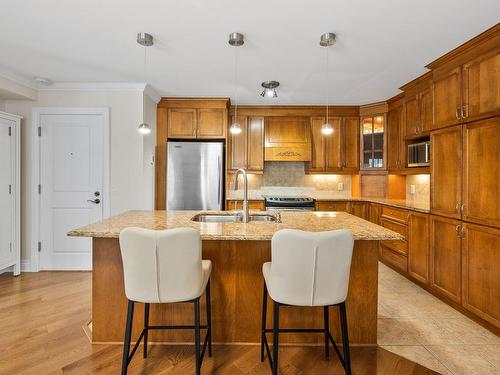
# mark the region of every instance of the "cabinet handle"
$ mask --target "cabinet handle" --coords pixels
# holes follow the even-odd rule
[[[467,104],[463,106],[463,113],[462,117],[467,118],[468,116],[468,104]]]
[[[464,204],[461,204],[460,207],[460,212],[463,216],[464,210]]]
[[[460,231],[461,225],[456,225],[456,229],[457,237],[460,237]]]
[[[461,226],[461,233],[460,234],[463,239],[465,236],[465,230],[463,226]]]
[[[456,111],[456,118],[459,119],[460,119],[459,109],[457,106]]]
[[[458,213],[460,213],[460,203],[457,203],[455,207],[455,211]]]

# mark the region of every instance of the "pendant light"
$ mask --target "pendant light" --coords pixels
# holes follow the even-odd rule
[[[230,127],[230,132],[235,135],[242,132],[241,126],[238,122],[237,118],[238,100],[238,55],[237,48],[235,48],[235,70],[234,74],[235,86],[235,108],[234,112],[233,121]],[[234,32],[229,35],[228,43],[234,47],[241,47],[244,43],[244,36],[240,33]]]
[[[143,68],[144,78],[144,82],[147,83],[146,71],[147,55],[147,47],[154,45],[153,37],[151,34],[145,33],[137,33],[137,43],[144,47],[144,63]],[[151,133],[151,126],[146,123],[141,123],[138,128],[138,130],[141,134],[146,135]]]
[[[327,135],[331,135],[333,132],[333,128],[329,121],[329,62],[328,47],[333,45],[336,40],[336,35],[333,33],[326,33],[321,35],[320,40],[320,46],[326,47],[326,122],[322,125],[321,130],[322,134]]]
[[[277,91],[276,88],[281,84],[277,81],[271,80],[272,81],[268,81],[262,82],[261,86],[264,88],[264,89],[260,95],[263,97],[275,98],[279,95],[277,95]]]

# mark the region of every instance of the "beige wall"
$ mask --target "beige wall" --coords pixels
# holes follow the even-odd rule
[[[406,199],[409,201],[421,203],[430,203],[430,174],[423,174],[421,175],[408,175],[406,178]],[[415,185],[415,194],[411,194],[411,185]]]
[[[145,99],[142,91],[39,91],[37,101],[6,100],[5,111],[23,116],[22,128],[22,256],[24,260],[29,259],[31,238],[31,198],[30,194],[31,188],[35,182],[31,180],[32,167],[31,163],[32,153],[31,147],[32,131],[32,107],[106,107],[110,109],[110,211],[112,215],[131,209],[148,209],[152,208],[151,190],[154,166],[148,165],[144,159],[154,150],[154,135],[148,140],[137,131],[138,125],[146,118],[154,123],[151,112],[152,104],[149,99]]]
[[[5,100],[0,99],[0,111],[5,111]]]

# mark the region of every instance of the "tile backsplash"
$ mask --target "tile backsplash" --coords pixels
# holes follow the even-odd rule
[[[406,200],[409,201],[421,203],[430,203],[430,175],[426,174],[420,175],[408,175],[406,178]],[[412,184],[414,187],[414,194],[412,191]]]
[[[352,188],[352,179],[350,175],[335,175],[331,174],[319,175],[310,175],[305,173],[305,163],[301,162],[266,162],[263,175],[253,174],[248,176],[249,189],[257,190],[262,188],[285,187],[303,188],[304,191],[313,189],[317,191],[338,191],[339,183],[343,184],[342,189],[340,192],[343,196],[350,197]],[[232,181],[228,181],[228,188],[232,188]]]

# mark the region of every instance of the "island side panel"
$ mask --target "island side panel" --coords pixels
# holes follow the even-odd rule
[[[213,338],[214,342],[234,343],[259,343],[263,280],[261,271],[263,263],[270,260],[270,241],[226,241],[212,240],[203,242],[203,258],[213,260],[212,278],[212,296]],[[95,238],[93,242],[93,342],[121,342],[123,338],[126,309],[126,300],[123,287],[123,273],[118,239]],[[347,306],[351,344],[367,345],[376,344],[378,262],[377,257],[378,241],[355,241]],[[182,304],[164,305],[151,305],[150,325],[192,324],[193,318],[192,304]],[[321,308],[305,308],[288,307],[280,309],[282,326],[299,327],[321,327],[323,321]],[[193,333],[189,331],[152,331],[150,337],[151,342],[163,342],[190,343],[193,339]],[[283,343],[322,343],[322,335],[295,335],[285,334],[279,341]],[[137,304],[134,319],[134,337],[138,336],[142,328],[143,316],[143,304]],[[339,330],[337,308],[331,308],[331,320],[332,334],[339,340]],[[268,326],[272,325],[272,309],[268,310]],[[202,323],[205,318],[204,310],[205,302],[202,297]]]

